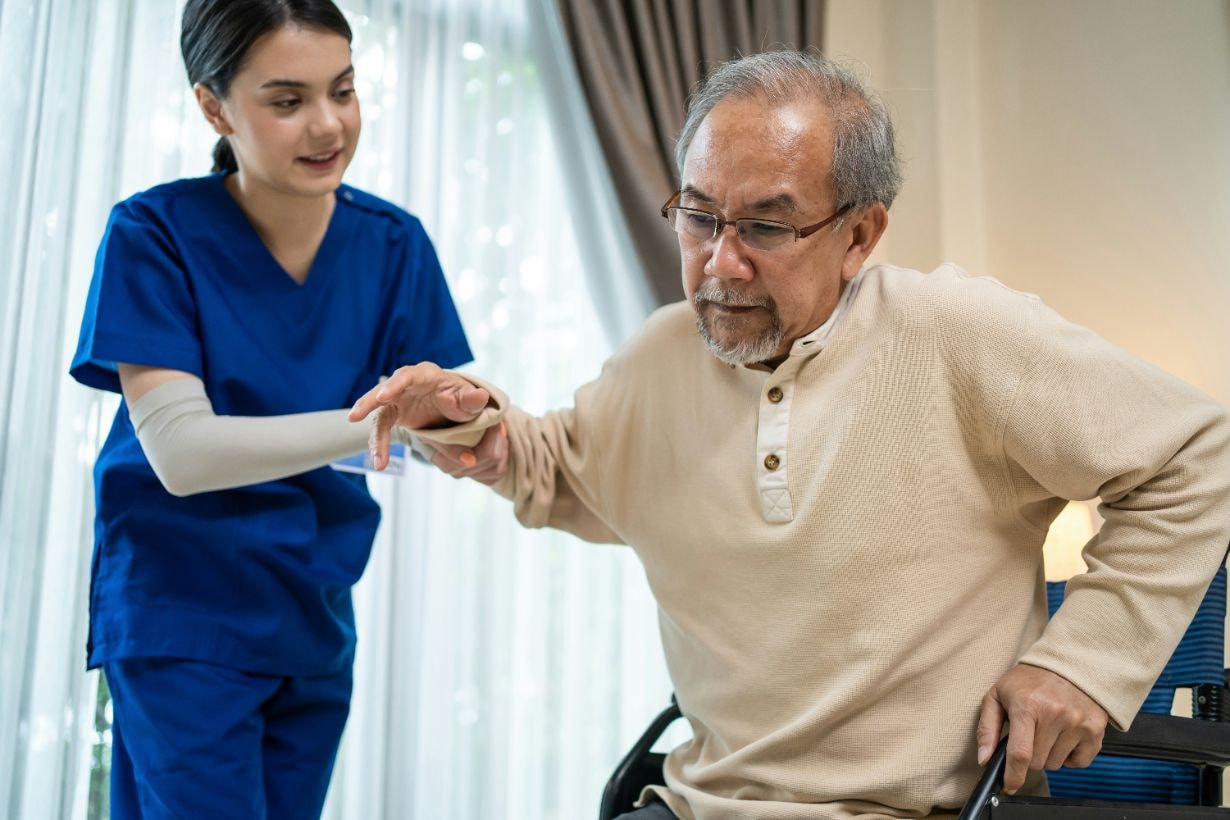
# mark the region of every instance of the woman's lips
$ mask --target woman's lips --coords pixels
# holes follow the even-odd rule
[[[298,157],[296,161],[314,170],[330,170],[336,165],[341,155],[341,150],[338,149],[331,152],[316,154],[308,156]]]

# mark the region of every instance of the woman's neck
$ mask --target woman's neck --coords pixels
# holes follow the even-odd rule
[[[332,215],[336,202],[335,193],[319,196],[299,196],[274,190],[255,181],[240,171],[225,176],[224,183],[232,196],[240,206],[266,245],[272,249],[281,248],[293,243],[302,243],[306,238],[323,235]]]
[[[240,170],[223,178],[226,188],[245,214],[265,246],[290,277],[301,284],[305,282],[331,219],[336,203],[336,196],[333,192],[320,196],[298,196],[281,192],[255,182]]]

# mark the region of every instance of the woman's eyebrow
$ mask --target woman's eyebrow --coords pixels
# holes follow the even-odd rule
[[[262,84],[259,89],[273,88],[306,88],[310,85],[302,80],[280,79],[272,79]],[[330,84],[334,83],[354,73],[354,66],[350,65],[331,80]]]

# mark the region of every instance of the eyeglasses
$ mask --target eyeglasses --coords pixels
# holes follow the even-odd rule
[[[851,207],[848,203],[823,221],[806,227],[798,228],[788,223],[755,218],[726,219],[704,210],[673,205],[682,195],[682,191],[676,191],[661,208],[661,214],[680,236],[703,242],[713,239],[728,225],[733,225],[741,241],[750,248],[761,250],[772,250],[811,235],[838,219],[849,211]]]

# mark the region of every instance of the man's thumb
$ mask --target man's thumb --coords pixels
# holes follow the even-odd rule
[[[985,765],[994,751],[1002,730],[1003,722],[1006,714],[1002,706],[995,697],[993,689],[983,699],[976,732],[977,746],[977,757],[979,765]]]

